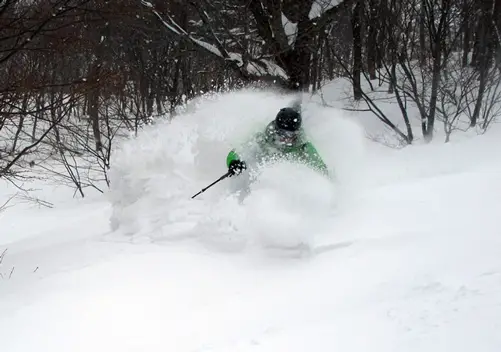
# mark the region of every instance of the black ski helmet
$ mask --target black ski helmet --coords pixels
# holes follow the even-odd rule
[[[300,113],[294,108],[287,107],[281,109],[278,113],[275,119],[275,124],[276,128],[288,131],[294,132],[299,130],[302,124],[302,119]]]

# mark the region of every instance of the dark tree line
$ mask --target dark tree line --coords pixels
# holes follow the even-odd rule
[[[340,77],[349,80],[353,87],[353,99],[372,111],[379,120],[394,130],[403,143],[412,143],[416,136],[407,110],[411,103],[418,109],[421,123],[421,133],[426,140],[432,140],[437,121],[443,124],[447,139],[454,130],[464,128],[459,122],[467,118],[469,126],[486,130],[500,113],[501,95],[501,0],[142,0],[1,0],[0,6],[0,177],[13,181],[24,178],[24,171],[38,167],[71,184],[83,197],[85,187],[101,188],[102,181],[108,182],[107,174],[114,138],[136,132],[144,125],[151,123],[157,115],[172,115],[184,101],[204,92],[225,90],[248,85],[271,86],[293,91],[317,91],[327,81]],[[383,88],[398,105],[402,121],[388,115],[373,96]],[[56,171],[49,161],[56,160],[66,171]]]
[[[411,143],[414,138],[407,113],[408,100],[418,108],[421,121],[421,132],[426,140],[432,140],[437,119],[444,124],[447,141],[461,114],[468,118],[470,127],[475,127],[482,120],[481,128],[485,130],[493,119],[499,115],[499,83],[501,66],[499,29],[501,22],[501,0],[403,0],[358,0],[353,14],[353,58],[351,70],[346,60],[345,70],[352,80],[356,99],[363,99],[373,106],[370,97],[365,94],[361,85],[362,72],[367,72],[371,81],[376,79],[376,70],[381,75],[380,79],[389,86],[389,92],[395,95],[405,123],[406,131],[401,131],[388,123],[407,143]],[[371,106],[375,113],[384,119],[377,107]]]

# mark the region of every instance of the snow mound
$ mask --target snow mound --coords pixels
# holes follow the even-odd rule
[[[287,164],[278,164],[265,169],[261,174],[257,182],[252,185],[249,197],[245,199],[244,204],[249,215],[247,227],[260,243],[266,246],[294,247],[300,244],[308,244],[313,245],[317,234],[325,227],[331,211],[332,206],[335,202],[336,188],[329,180],[315,172],[301,165]]]
[[[292,246],[313,240],[316,229],[326,227],[334,206],[338,203],[340,191],[352,182],[362,164],[363,146],[363,134],[355,124],[343,118],[339,110],[303,105],[306,131],[335,176],[336,183],[303,166],[283,163],[260,170],[257,181],[250,186],[250,193],[245,197],[234,190],[240,179],[234,178],[223,181],[193,200],[191,196],[226,173],[225,157],[230,149],[242,143],[272,120],[281,107],[290,105],[296,97],[270,92],[245,90],[236,92],[200,98],[188,103],[182,113],[171,121],[159,123],[146,129],[137,138],[124,142],[117,154],[111,175],[112,185],[110,196],[112,206],[111,227],[133,241],[167,241],[196,238],[205,244],[226,250],[240,249],[250,244]]]

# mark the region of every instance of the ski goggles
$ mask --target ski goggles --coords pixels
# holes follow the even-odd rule
[[[281,146],[286,146],[290,147],[295,146],[299,138],[299,132],[297,131],[289,131],[281,129],[276,129],[275,132],[275,143]]]

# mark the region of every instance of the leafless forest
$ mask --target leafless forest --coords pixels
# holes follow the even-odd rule
[[[155,116],[172,116],[176,108],[192,97],[210,91],[224,91],[250,85],[290,91],[316,92],[325,82],[342,77],[349,79],[353,87],[353,98],[365,109],[370,109],[379,120],[394,130],[404,143],[411,144],[417,135],[433,140],[434,125],[442,124],[448,138],[453,131],[466,128],[458,121],[467,121],[467,127],[486,132],[501,112],[501,0],[150,0],[0,0],[0,177],[22,188],[24,178],[42,175],[74,187],[77,195],[84,196],[88,187],[103,191],[109,182],[108,175],[114,140],[136,133]],[[383,87],[398,106],[403,124],[396,125],[381,109],[371,93]],[[410,124],[407,108],[411,104],[416,107],[421,118],[421,130]]]

